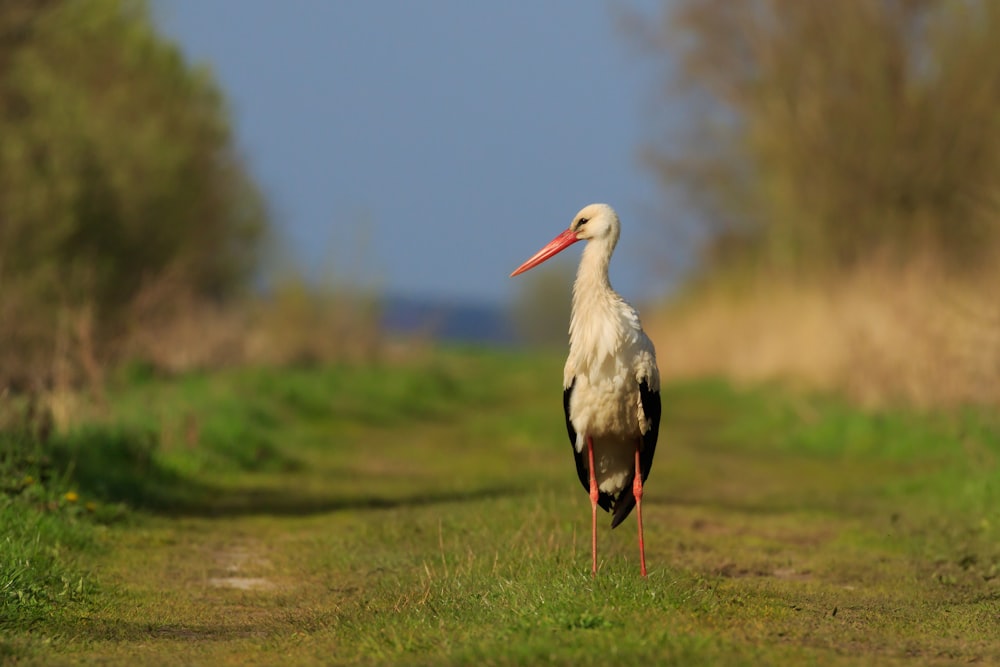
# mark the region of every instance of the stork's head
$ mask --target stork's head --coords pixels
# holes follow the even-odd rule
[[[618,217],[612,207],[606,204],[599,203],[586,206],[575,215],[568,229],[560,234],[510,274],[512,277],[524,272],[542,263],[578,241],[593,241],[609,245],[609,253],[617,243],[620,232],[620,225]]]
[[[587,206],[577,213],[572,222],[569,229],[575,233],[578,240],[606,240],[616,243],[620,232],[620,225],[618,217],[614,210],[607,204],[598,203]]]

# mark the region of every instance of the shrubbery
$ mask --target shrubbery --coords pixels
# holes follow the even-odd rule
[[[137,0],[44,1],[10,0],[0,6],[0,387],[72,384],[92,377],[135,325],[130,310],[144,291],[156,293],[158,303],[177,296],[222,299],[244,287],[255,268],[267,225],[265,205],[234,150],[228,114],[218,88],[209,72],[190,66],[175,46],[155,33],[145,3]]]

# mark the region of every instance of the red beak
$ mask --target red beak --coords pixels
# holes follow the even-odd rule
[[[511,273],[510,278],[518,275],[536,266],[549,259],[563,250],[580,240],[572,229],[567,229],[556,237],[529,259]]]

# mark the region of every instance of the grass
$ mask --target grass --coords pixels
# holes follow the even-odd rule
[[[278,371],[246,369],[211,375],[124,379],[109,389],[111,415],[51,441],[34,459],[52,471],[47,482],[4,495],[5,532],[3,563],[42,558],[43,567],[22,575],[22,589],[37,591],[38,604],[6,602],[0,656],[30,664],[56,662],[192,664],[602,664],[895,664],[1000,661],[1000,438],[996,416],[981,410],[923,414],[902,410],[860,411],[832,396],[793,394],[771,386],[737,390],[721,381],[678,382],[665,387],[661,442],[645,502],[650,578],[639,578],[633,519],[611,532],[602,516],[599,538],[600,573],[589,577],[589,503],[576,478],[560,414],[560,359],[524,354],[445,350],[403,364]],[[24,480],[9,466],[3,478]]]
[[[93,545],[94,524],[80,517],[90,511],[78,502],[78,496],[68,490],[68,481],[53,463],[48,454],[31,434],[23,431],[10,430],[0,433],[0,627],[25,629],[45,620],[57,605],[81,599],[90,589],[81,570],[74,566],[80,554],[87,552]]]
[[[791,280],[784,274],[709,276],[663,310],[652,309],[647,328],[658,349],[661,367],[670,378],[718,375],[753,384],[775,380],[792,381],[801,386],[848,395],[859,405],[884,406],[904,402],[929,409],[975,404],[996,406],[1000,401],[996,379],[1000,363],[1000,311],[993,296],[1000,274],[993,268],[958,277],[932,261],[916,259],[906,266],[870,262],[849,272]]]

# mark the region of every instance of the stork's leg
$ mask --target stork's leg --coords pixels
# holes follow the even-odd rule
[[[594,458],[594,448],[592,438],[587,436],[589,471],[589,483],[590,487],[589,492],[592,508],[592,576],[596,576],[597,568],[597,507],[599,495],[598,487],[596,478]]]
[[[643,491],[642,478],[640,466],[640,452],[641,442],[636,446],[635,463],[635,472],[633,484],[633,493],[636,501],[636,505],[638,529],[638,538],[640,554],[641,574],[643,577],[647,577],[647,571],[645,559],[644,548],[642,514],[642,497]]]

